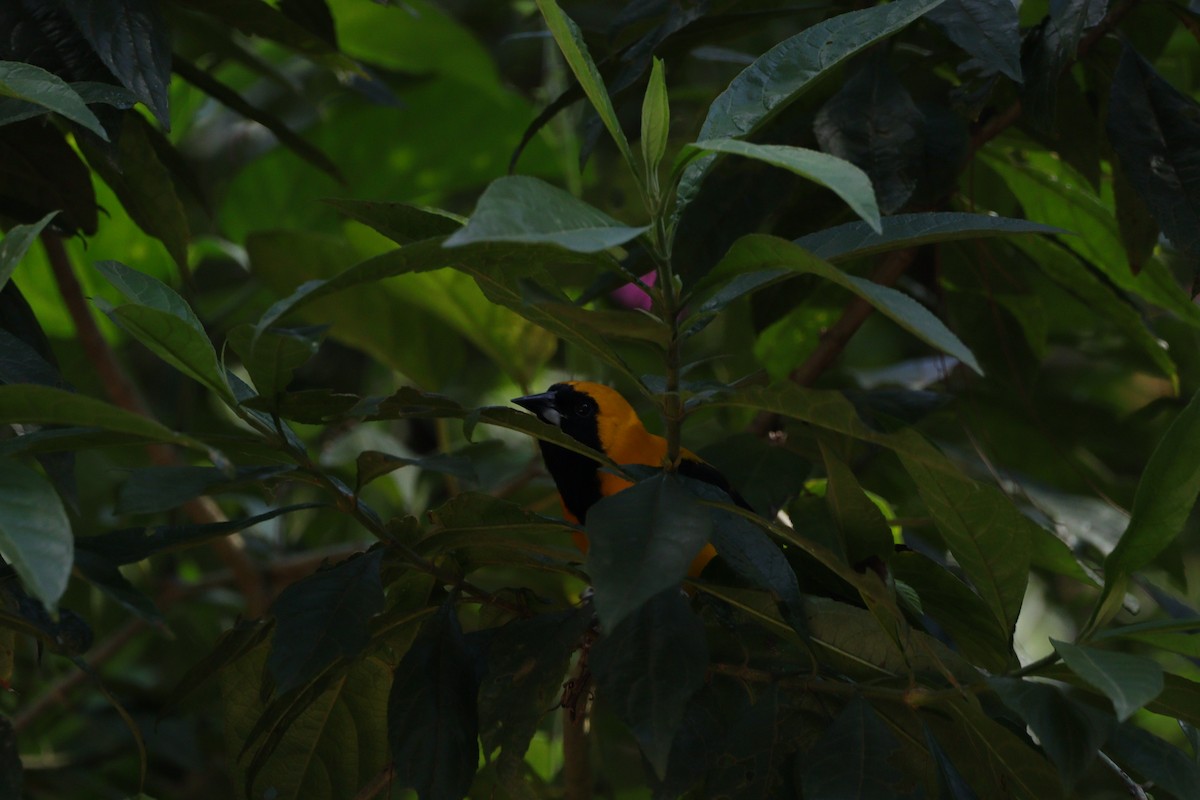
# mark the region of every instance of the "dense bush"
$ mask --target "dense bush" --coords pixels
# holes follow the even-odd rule
[[[322,0],[10,0],[0,13],[0,483],[0,675],[14,690],[0,699],[0,797],[318,798],[669,797],[941,798],[1200,797],[1196,499],[1200,485],[1200,311],[1189,296],[1200,267],[1200,11],[1174,2],[903,0],[863,7],[827,2],[443,3]],[[505,402],[569,377],[614,384],[669,443],[669,458],[652,468],[618,464]],[[534,444],[557,442],[636,482],[589,517],[590,554],[577,551]],[[683,444],[721,470],[756,513],[675,470]],[[721,572],[684,580],[692,556],[710,540]]]

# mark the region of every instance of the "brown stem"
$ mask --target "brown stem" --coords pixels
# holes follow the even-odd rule
[[[563,758],[564,796],[565,800],[590,800],[592,796],[593,779],[589,753],[589,742],[586,727],[586,692],[580,703],[581,707],[571,708],[563,707]]]
[[[95,367],[107,394],[114,404],[128,411],[147,417],[153,417],[132,381],[128,378],[97,326],[60,235],[50,231],[43,231],[41,239],[60,293],[76,328],[77,337],[86,356]],[[234,534],[228,537],[212,540],[213,550],[234,576],[246,603],[246,614],[259,617],[265,610],[265,588],[257,569],[243,549],[241,535]],[[184,504],[183,508],[194,523],[203,524],[226,521],[226,517],[211,498],[201,497]],[[151,444],[147,448],[151,461],[157,465],[175,465],[181,463],[174,451],[165,445]]]

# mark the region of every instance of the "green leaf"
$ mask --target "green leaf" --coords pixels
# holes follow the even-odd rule
[[[98,4],[87,0],[65,0],[63,6],[100,60],[119,81],[149,108],[163,127],[169,130],[168,90],[171,68],[171,43],[170,30],[159,14],[156,5],[149,0],[112,0]]]
[[[601,696],[607,698],[617,716],[630,728],[646,757],[660,778],[665,774],[672,743],[686,712],[688,701],[704,685],[708,662],[708,652],[703,624],[693,613],[678,589],[671,587],[638,607],[618,625],[598,640],[591,650],[590,665],[599,685]]]
[[[106,308],[107,303],[97,302],[113,321],[178,370],[216,391],[228,403],[233,403],[233,394],[203,325],[184,299],[158,279],[114,261],[102,261],[95,265],[105,278],[128,298],[133,304]]]
[[[473,460],[467,456],[459,454],[434,454],[422,457],[404,457],[373,450],[368,450],[360,453],[356,459],[357,480],[355,485],[360,489],[377,478],[407,466],[415,466],[422,470],[439,473],[473,481],[478,479]],[[499,446],[499,442],[481,442],[477,447],[492,444]]]
[[[306,56],[332,69],[353,72],[359,68],[352,60],[338,52],[335,46],[307,29],[273,6],[256,0],[182,0],[183,4],[220,20],[249,36],[267,39]]]
[[[602,78],[588,51],[578,26],[560,9],[556,0],[535,0],[546,22],[547,27],[557,43],[569,67],[616,144],[626,163],[632,171],[636,171],[636,163]]]
[[[48,224],[59,212],[53,211],[48,213],[35,223],[14,226],[8,230],[0,244],[0,291],[4,288],[16,268],[26,254],[29,248]]]
[[[1147,731],[1130,724],[1119,727],[1106,746],[1108,753],[1128,769],[1141,776],[1143,781],[1154,784],[1156,798],[1160,789],[1180,800],[1198,800],[1200,796],[1200,765],[1179,748]]]
[[[993,169],[1017,198],[1028,218],[1063,228],[1077,234],[1061,238],[1061,243],[1098,269],[1116,286],[1176,314],[1193,325],[1200,325],[1200,310],[1181,289],[1168,268],[1159,260],[1153,259],[1135,276],[1128,267],[1113,210],[1087,186],[1087,181],[1050,153],[1025,151],[1019,161],[1014,157],[997,157],[986,148],[975,155],[977,161]]]
[[[796,99],[820,77],[857,53],[903,28],[944,0],[896,0],[886,4],[843,14],[823,21],[780,43],[759,57],[737,76],[709,108],[699,136],[701,140],[724,139],[748,135],[758,130]],[[707,156],[688,165],[678,189],[678,205],[680,209],[691,201],[716,156]]]
[[[1065,787],[1071,790],[1094,760],[1099,749],[1107,739],[1115,723],[1110,716],[1087,705],[1072,700],[1056,687],[1046,684],[1011,678],[993,677],[987,682],[1006,705],[1021,717],[1037,737],[1038,741],[1058,768]]]
[[[1120,721],[1126,720],[1135,712],[1156,698],[1164,689],[1163,671],[1156,661],[1146,657],[1076,645],[1052,639],[1053,646],[1069,668],[1085,681],[1108,696]]]
[[[1106,577],[1105,599],[1121,594],[1122,578],[1146,566],[1179,535],[1200,493],[1200,456],[1190,444],[1194,437],[1200,435],[1200,392],[1198,392],[1172,423],[1157,445],[1139,480],[1129,524],[1117,545],[1105,560],[1104,568]]]
[[[270,796],[279,800],[334,800],[354,796],[383,769],[388,760],[386,714],[391,671],[383,661],[375,658],[363,658],[315,692],[307,706],[297,711],[271,751],[256,768],[252,791],[240,788],[246,785],[247,766],[235,757],[269,707],[266,698],[260,693],[268,647],[261,643],[221,669],[220,680],[225,736],[229,749],[234,783],[250,797]]]
[[[974,591],[953,574],[927,557],[917,552],[898,552],[888,564],[895,579],[912,587],[919,595],[923,612],[941,625],[959,650],[970,660],[994,673],[999,673],[1014,667],[1016,659],[1008,632],[1002,628],[990,609]]]
[[[592,622],[592,610],[586,605],[580,608],[512,621],[496,630],[488,649],[487,666],[479,692],[479,735],[485,752],[492,753],[500,749],[497,768],[503,778],[514,777],[521,771],[525,754],[541,720],[559,703],[564,678],[570,665],[571,657]]]
[[[831,281],[861,297],[882,313],[926,343],[954,357],[981,374],[982,370],[971,351],[939,320],[913,299],[895,290],[849,274],[816,257],[797,245],[776,237],[759,234],[753,234],[739,238],[696,291],[725,284],[725,288],[718,291],[701,305],[699,310],[684,326],[715,313],[738,296],[798,274],[813,274]]]
[[[844,556],[849,564],[856,565],[873,557],[888,562],[894,552],[894,541],[887,522],[878,506],[869,498],[850,469],[825,442],[820,442],[820,448],[828,479],[825,496],[829,510],[839,529]]]
[[[50,483],[39,473],[15,461],[0,458],[0,552],[17,573],[27,591],[53,611],[66,588],[73,560],[73,537],[70,522],[59,497]]]
[[[1152,65],[1127,44],[1113,78],[1107,125],[1107,131],[1124,173],[1144,201],[1174,248],[1200,257],[1200,107],[1194,99],[1177,90],[1161,77]]]
[[[153,600],[134,586],[121,572],[118,566],[105,558],[82,548],[77,548],[74,553],[74,568],[79,571],[87,581],[121,605],[151,624],[158,625],[163,624],[163,618]]]
[[[907,203],[926,171],[925,116],[917,107],[889,64],[884,51],[877,51],[819,110],[812,127],[822,150],[860,167],[870,179],[880,212],[886,214],[897,211]],[[880,220],[875,218],[873,228],[881,233]],[[935,12],[948,6],[949,2],[938,7]]]
[[[139,113],[130,111],[121,115],[121,129],[115,152],[82,138],[79,144],[90,165],[118,197],[129,216],[145,233],[160,240],[182,271],[188,267],[188,243],[191,234],[185,210],[177,190],[177,180],[160,159],[150,139],[149,125]]]
[[[465,226],[449,236],[443,245],[447,248],[482,242],[550,243],[580,253],[594,253],[624,244],[647,230],[649,226],[633,227],[627,226],[565,191],[536,178],[525,176],[506,176],[493,181],[480,197],[474,212]]]
[[[62,389],[52,387],[24,384],[0,387],[0,423],[25,423],[90,426],[159,442],[175,444],[208,453],[221,461],[221,456],[204,443],[183,434],[177,433],[149,418],[130,412],[96,399]]]
[[[840,197],[877,232],[882,232],[879,210],[870,177],[858,167],[843,158],[821,152],[793,146],[758,144],[732,139],[700,140],[687,146],[700,151],[733,154],[757,160],[785,169],[832,191]]]
[[[326,202],[351,218],[369,226],[402,246],[425,239],[449,235],[459,230],[467,220],[444,210],[411,205],[404,203],[364,201],[335,198],[328,198]]]
[[[978,796],[970,786],[939,743],[928,726],[923,724],[924,737],[926,746],[938,769],[939,787],[939,800],[978,800]]]
[[[260,396],[273,399],[286,390],[296,369],[309,361],[318,351],[325,329],[320,327],[312,327],[293,329],[270,328],[255,335],[255,328],[249,324],[243,324],[229,331],[228,342],[242,360]]]
[[[641,116],[641,149],[645,173],[651,186],[656,187],[658,183],[658,170],[668,144],[670,119],[670,110],[662,60],[652,56],[652,67],[643,101]]]
[[[356,658],[371,641],[369,620],[384,609],[384,594],[379,571],[384,550],[374,549],[318,571],[286,588],[271,609],[277,623],[266,665],[275,681],[276,692],[282,694],[313,679],[338,660]]]
[[[1025,220],[986,215],[955,212],[928,212],[889,216],[881,219],[882,232],[876,232],[865,222],[851,222],[801,237],[794,242],[819,258],[836,263],[892,250],[939,242],[1033,233],[1066,234],[1062,229]]]
[[[860,695],[854,694],[809,752],[797,768],[804,796],[813,800],[888,800],[901,798],[897,785],[905,781],[904,774],[889,763],[900,748],[898,742],[887,725]]]
[[[694,559],[707,542],[712,526],[711,518],[673,475],[662,473],[595,503],[587,513],[587,526],[589,545],[586,568],[595,589],[595,602],[597,613],[605,629],[611,630],[646,601],[666,590],[680,585]]]
[[[108,135],[93,112],[89,109],[77,92],[56,75],[32,64],[9,61],[0,61],[0,96],[10,97],[41,106],[83,126],[103,140],[108,142]]]
[[[999,489],[972,480],[950,461],[939,461],[932,445],[912,434],[909,438],[914,452],[900,452],[901,462],[916,484],[919,493],[948,547],[1007,635],[1012,636],[1024,596],[1030,568],[1029,527],[1033,525]]]
[[[217,490],[252,484],[289,473],[295,468],[286,464],[263,466],[239,467],[232,475],[226,470],[213,467],[187,466],[158,466],[134,470],[119,488],[115,510],[117,514],[149,514],[173,509],[194,498]]]
[[[1000,72],[1019,84],[1023,79],[1021,64],[1021,35],[1017,8],[1007,0],[949,0],[928,14],[928,19],[938,25],[950,39],[972,57],[972,63],[989,72]]]
[[[214,538],[231,534],[295,511],[326,507],[321,503],[302,503],[280,507],[257,515],[224,522],[189,525],[142,527],[113,531],[80,539],[75,546],[105,557],[117,565],[135,563],[158,553],[194,546]]]
[[[458,800],[466,795],[478,765],[477,717],[476,698],[479,689],[474,658],[468,649],[459,624],[453,595],[435,616],[429,620],[395,671],[387,705],[387,734],[394,765],[396,786],[415,789],[419,800]]]

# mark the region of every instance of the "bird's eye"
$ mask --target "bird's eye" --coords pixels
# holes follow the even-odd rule
[[[576,408],[576,413],[578,416],[585,417],[590,416],[595,414],[597,410],[597,406],[592,400],[584,399],[579,402]]]

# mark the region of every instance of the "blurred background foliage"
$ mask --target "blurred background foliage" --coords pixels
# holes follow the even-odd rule
[[[387,764],[405,753],[387,724],[393,672],[416,637],[445,629],[442,583],[371,554],[344,561],[385,534],[409,545],[456,517],[494,522],[519,509],[556,516],[558,503],[527,432],[483,425],[471,436],[457,418],[566,378],[602,380],[640,397],[630,376],[490,298],[461,270],[415,272],[357,286],[306,305],[287,321],[307,325],[256,371],[248,326],[303,284],[396,251],[384,219],[400,203],[441,210],[453,231],[489,183],[510,171],[542,178],[632,226],[646,222],[637,182],[583,94],[533,2],[310,0],[10,0],[0,10],[0,217],[9,233],[60,212],[26,252],[1,252],[4,384],[46,383],[105,400],[200,440],[247,473],[203,472],[213,454],[145,444],[155,436],[80,433],[99,418],[47,420],[7,408],[3,457],[36,455],[66,509],[77,544],[74,571],[53,618],[8,575],[0,658],[6,676],[1,797],[125,797],[196,798],[233,794],[276,798],[406,796]],[[1095,575],[1126,528],[1146,465],[1173,422],[1194,433],[1183,407],[1200,387],[1200,314],[1189,295],[1200,265],[1199,177],[1200,9],[1177,2],[1028,0],[1011,20],[1007,4],[948,1],[939,11],[827,71],[753,138],[831,152],[866,171],[883,215],[963,211],[1029,220],[1070,233],[987,238],[909,235],[903,264],[871,251],[838,262],[848,273],[894,284],[941,319],[982,365],[979,375],[877,314],[859,320],[827,362],[823,344],[854,303],[843,287],[802,274],[726,307],[686,345],[686,393],[699,403],[724,386],[789,381],[844,392],[868,423],[887,429],[917,423],[964,475],[1003,491]],[[1197,529],[1187,454],[1168,465],[1163,496],[1183,525],[1108,611],[1126,625],[1156,619],[1160,628],[1109,640],[1110,652],[1154,657],[1174,681],[1153,711],[1131,708],[1136,732],[1080,744],[1078,728],[1039,729],[1012,687],[995,689],[1012,710],[992,715],[1033,753],[1027,722],[1050,752],[1063,797],[1124,797],[1139,780],[1156,796],[1196,797],[1197,755]],[[599,66],[623,128],[635,137],[652,56],[664,60],[671,106],[667,166],[681,145],[698,139],[712,100],[772,45],[858,5],[835,2],[581,2],[565,3]],[[683,441],[727,474],[755,508],[788,511],[815,530],[830,522],[825,489],[841,461],[901,541],[940,558],[948,547],[922,493],[892,451],[792,423],[786,442],[768,447],[762,406],[719,402],[687,419]],[[672,267],[690,291],[749,232],[799,239],[857,219],[833,193],[760,161],[725,156],[711,171],[676,227]],[[560,529],[532,529],[528,554],[429,545],[431,560],[509,601],[462,606],[469,650],[480,632],[508,630],[510,652],[563,635],[558,680],[581,633],[568,613],[551,628],[501,628],[516,607],[567,609],[587,583]],[[792,709],[804,732],[747,714],[702,796],[774,796],[818,786],[767,759],[753,732],[775,732],[793,748],[888,760],[894,752],[863,701]],[[374,622],[367,656],[349,643],[335,674],[301,663],[286,689],[264,643],[287,617],[287,589],[329,560],[348,586],[354,569],[384,570],[380,593],[348,601]],[[115,260],[180,292],[226,367],[259,388],[258,427],[111,319],[111,307],[145,300],[158,284],[111,278],[95,265]],[[1021,664],[1038,663],[1087,629],[1099,593],[1086,575],[1035,557],[1012,647]],[[680,794],[692,783],[648,768],[617,711],[599,702],[589,723],[596,794],[625,798]],[[1114,88],[1142,85],[1167,128],[1181,183],[1175,206],[1122,165],[1114,102],[1144,110]],[[560,713],[537,717],[518,779],[503,759],[482,766],[471,796],[571,796]],[[947,767],[935,743],[916,777],[884,781],[863,797],[928,789],[944,797],[1038,796],[1006,782],[1026,769],[1014,752],[976,756],[982,784],[961,760]],[[153,525],[175,526],[169,549],[88,565],[84,538]],[[582,263],[554,264],[556,287],[631,316],[608,292],[624,282]],[[95,118],[22,95],[17,66],[33,64],[74,86]],[[464,413],[393,412],[350,407],[407,386],[453,398]],[[605,342],[637,375],[663,376],[662,354],[618,336]],[[76,423],[69,446],[17,444],[41,422]],[[288,420],[308,461],[296,468],[294,450],[270,438],[271,411]],[[618,253],[633,276],[655,269],[650,248],[633,241]],[[892,575],[926,590],[931,607],[954,606],[925,574]],[[347,489],[378,514],[376,529],[346,508]],[[954,22],[964,7],[986,8],[984,32]],[[1078,692],[1073,713],[1086,715],[1109,702]],[[648,427],[664,430],[654,402],[637,401]],[[758,714],[783,700],[755,688]],[[55,368],[39,381],[29,347]],[[281,382],[268,398],[261,369]],[[290,689],[311,695],[280,707]]]

